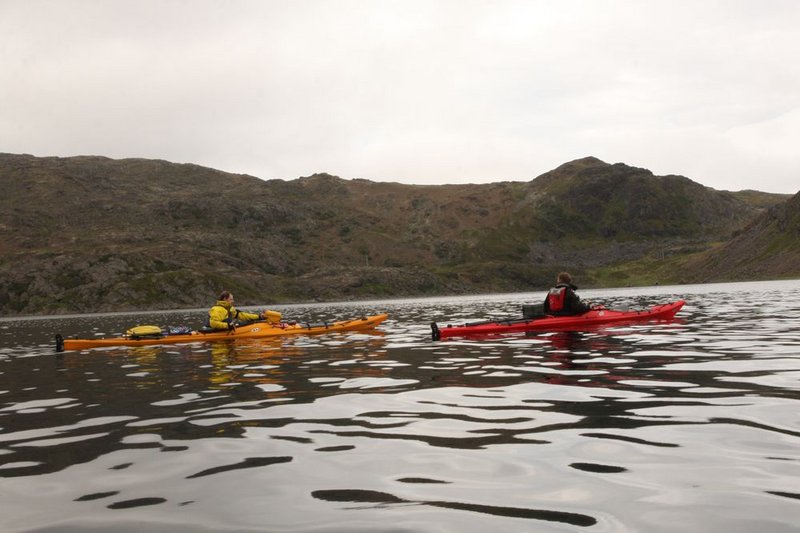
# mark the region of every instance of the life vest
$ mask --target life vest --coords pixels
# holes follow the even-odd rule
[[[215,308],[219,308],[223,309],[226,314],[225,318],[220,318],[219,320],[227,324],[231,324],[235,317],[232,311],[230,306],[219,305],[219,303],[213,306],[209,311],[209,315],[206,321],[206,327],[211,328],[211,311]],[[236,313],[238,316],[238,309]]]
[[[548,305],[549,311],[554,312],[558,312],[564,310],[566,298],[566,287],[554,287],[549,290],[548,297]]]

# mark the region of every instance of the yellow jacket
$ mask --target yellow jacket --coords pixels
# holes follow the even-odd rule
[[[236,322],[237,320],[248,321],[258,320],[262,317],[258,314],[250,313],[236,310],[228,301],[220,300],[209,310],[208,326],[214,329],[223,330],[229,329],[229,325]]]

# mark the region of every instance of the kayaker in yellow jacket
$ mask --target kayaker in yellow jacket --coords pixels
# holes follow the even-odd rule
[[[207,325],[216,330],[234,330],[236,326],[237,321],[252,321],[266,318],[272,315],[280,315],[276,313],[265,311],[259,314],[251,313],[237,310],[233,305],[234,301],[234,297],[232,293],[228,291],[223,291],[219,296],[218,301],[211,308],[208,313],[209,315]]]

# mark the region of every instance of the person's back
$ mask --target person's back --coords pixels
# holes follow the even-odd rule
[[[544,301],[544,313],[551,315],[575,315],[584,313],[590,309],[590,305],[581,301],[576,293],[577,287],[572,282],[572,278],[570,274],[566,272],[560,272],[557,277],[557,282],[556,286],[550,289]]]

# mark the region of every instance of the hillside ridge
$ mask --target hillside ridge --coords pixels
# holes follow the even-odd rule
[[[765,193],[716,191],[680,176],[654,176],[651,171],[589,157],[569,162],[529,181],[460,185],[412,185],[345,179],[325,172],[290,180],[265,180],[190,164],[133,158],[115,160],[100,156],[52,157],[0,154],[0,179],[6,192],[0,199],[0,315],[159,309],[206,306],[222,288],[235,291],[240,305],[309,301],[537,290],[548,287],[556,270],[567,268],[581,278],[583,287],[653,282],[651,274],[635,274],[631,264],[654,255],[672,260],[694,253],[710,253],[720,243],[749,231],[753,220],[787,202],[788,196]],[[658,282],[681,281],[681,274],[661,272]]]

